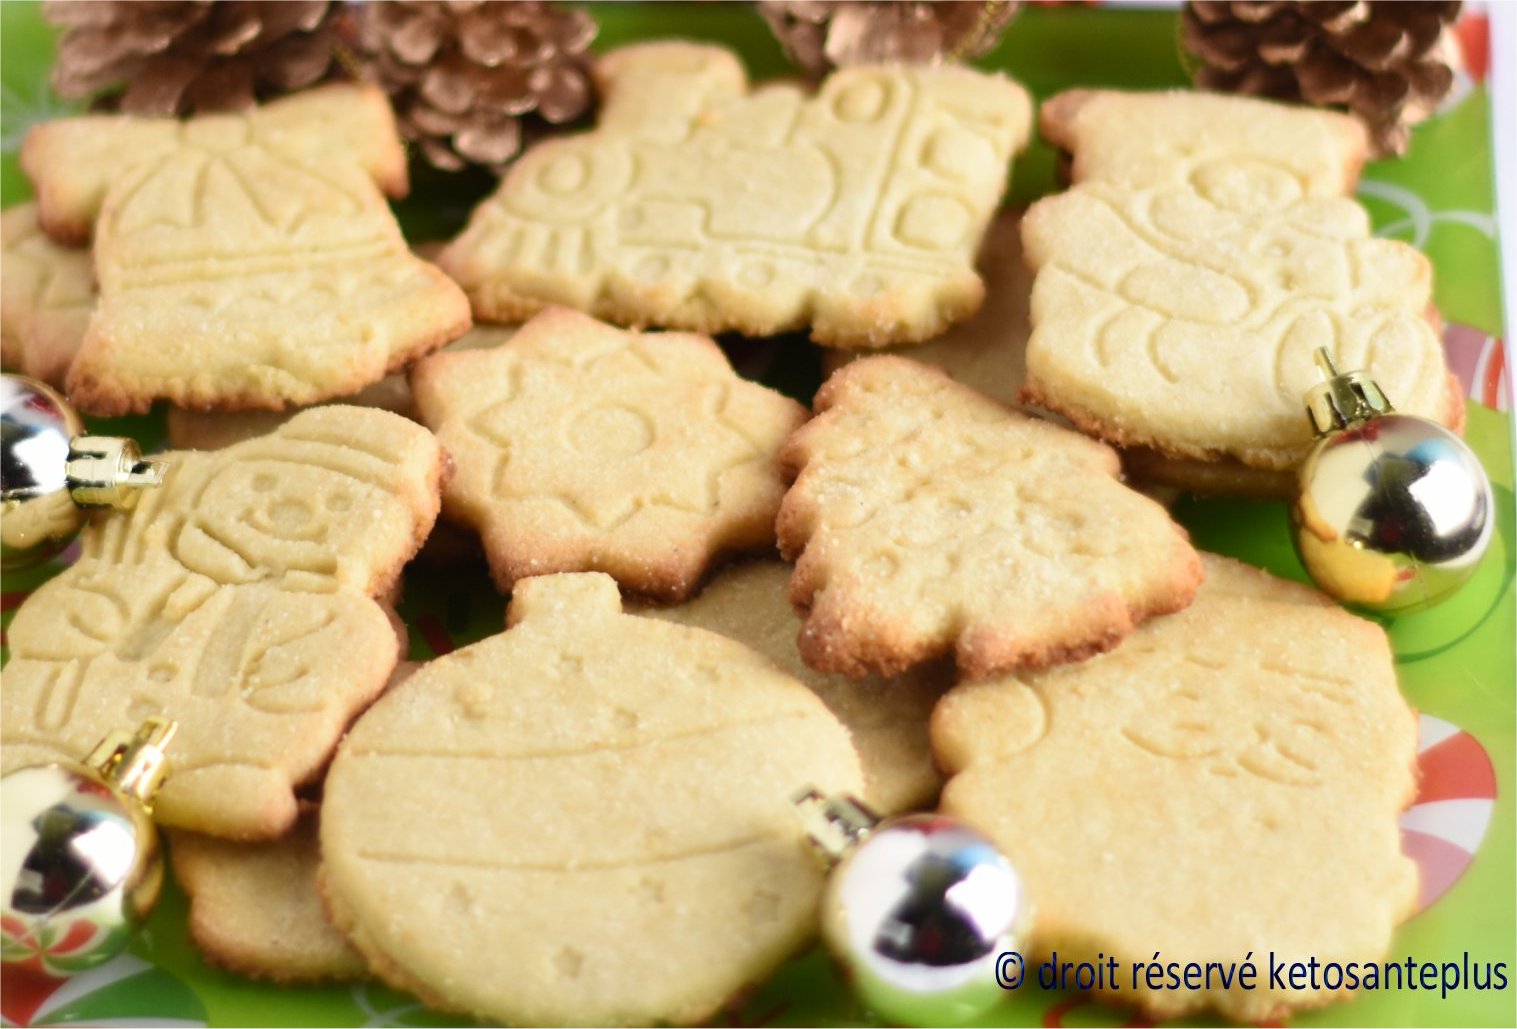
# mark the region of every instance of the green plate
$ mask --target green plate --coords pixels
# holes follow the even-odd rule
[[[1499,511],[1498,537],[1472,583],[1438,609],[1387,621],[1404,692],[1423,715],[1422,790],[1403,821],[1405,848],[1422,866],[1426,907],[1397,931],[1389,958],[1429,962],[1505,962],[1508,979],[1517,971],[1517,851],[1514,846],[1514,564],[1512,427],[1505,388],[1488,94],[1482,13],[1472,11],[1461,34],[1472,47],[1454,99],[1418,130],[1407,158],[1368,166],[1360,192],[1380,232],[1415,243],[1432,257],[1450,362],[1470,393],[1467,438],[1492,475]],[[172,882],[131,953],[75,980],[44,985],[7,979],[0,1007],[6,1024],[290,1025],[295,1026],[431,1025],[457,1022],[381,985],[282,989],[207,967],[187,940],[185,899]],[[1009,71],[1041,98],[1069,86],[1159,88],[1185,85],[1173,11],[1033,5],[1020,12],[1000,45],[979,64]],[[598,49],[654,37],[679,36],[723,43],[739,51],[756,80],[791,72],[769,31],[746,4],[591,4],[600,25]],[[0,3],[3,155],[0,198],[6,206],[30,195],[14,156],[28,124],[70,111],[46,86],[55,38],[33,3]],[[1499,991],[1385,990],[1297,1018],[1298,1025],[1513,1025],[1517,1020],[1513,989]],[[503,607],[482,571],[460,577],[409,575],[402,612],[412,630],[412,656],[419,659],[498,630]],[[722,1016],[730,1025],[872,1025],[819,951],[793,959],[768,983]],[[1253,562],[1289,579],[1306,579],[1292,552],[1282,505],[1186,498],[1175,512],[1202,547]],[[417,166],[413,193],[397,210],[414,240],[449,235],[492,183],[482,175],[445,176]],[[1136,1025],[1131,1011],[1097,1005],[1080,996],[1023,987],[983,1018],[986,1025]],[[816,354],[809,345],[787,341],[759,375],[808,402],[819,377]],[[1016,162],[1009,203],[1022,204],[1056,188],[1054,155],[1039,142]],[[58,568],[7,576],[4,586],[5,623],[26,594]],[[102,423],[151,444],[164,438],[162,414]]]

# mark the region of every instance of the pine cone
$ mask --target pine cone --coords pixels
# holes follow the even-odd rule
[[[570,121],[588,110],[594,98],[587,47],[596,34],[595,22],[586,13],[532,0],[505,3],[476,0],[374,0],[360,10],[356,42],[368,73],[391,94],[401,133],[417,145],[432,165],[445,170],[459,170],[472,163],[499,171],[521,146],[522,117],[532,112],[551,125]]]
[[[58,95],[79,100],[104,92],[96,106],[149,115],[176,115],[247,108],[255,102],[309,86],[335,72],[333,51],[336,5],[323,0],[221,0],[47,0],[42,7],[45,19],[64,28],[51,79]]]
[[[1194,79],[1202,88],[1345,108],[1367,124],[1377,156],[1405,153],[1412,125],[1429,116],[1453,85],[1458,52],[1452,29],[1461,5],[1457,2],[1386,2],[1382,0],[1308,0],[1302,3],[1273,0],[1194,0],[1185,5],[1182,16],[1183,46],[1201,62]]]
[[[994,46],[1018,7],[1014,0],[939,0],[935,2],[882,2],[878,0],[761,0],[760,10],[792,60],[818,79],[836,67],[865,63],[933,63],[978,57]]]

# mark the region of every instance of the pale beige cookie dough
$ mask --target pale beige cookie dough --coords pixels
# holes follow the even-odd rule
[[[930,751],[926,725],[934,703],[953,682],[952,669],[937,665],[909,672],[893,680],[876,677],[856,679],[816,672],[802,661],[795,643],[801,623],[787,597],[791,567],[774,559],[737,564],[718,573],[695,598],[673,607],[633,606],[633,613],[713,631],[741,642],[774,661],[782,670],[811,688],[849,729],[864,772],[863,801],[883,815],[931,806],[942,784]]]
[[[36,187],[40,225],[60,242],[82,242],[92,235],[100,299],[66,383],[71,397],[85,412],[106,415],[145,410],[159,397],[186,407],[281,409],[350,394],[463,333],[470,325],[467,299],[444,274],[410,254],[381,191],[397,197],[407,190],[405,157],[387,100],[377,87],[341,83],[298,93],[242,114],[201,115],[187,121],[100,114],[39,124],[26,135],[20,163]]]
[[[438,513],[443,456],[431,433],[404,418],[371,409],[335,406],[306,411],[270,435],[212,453],[170,452],[164,486],[145,492],[133,512],[116,514],[85,532],[82,557],[26,599],[7,631],[11,653],[0,698],[3,769],[79,757],[110,731],[157,714],[180,722],[173,748],[174,771],[155,799],[155,817],[166,825],[237,838],[270,838],[286,832],[297,816],[294,787],[318,775],[349,720],[381,691],[400,657],[401,629],[384,603],[405,564],[425,539]]]
[[[720,348],[709,338],[687,334],[626,332],[569,309],[555,308],[534,317],[507,343],[493,350],[433,355],[413,369],[411,381],[418,412],[449,452],[456,470],[443,495],[448,517],[479,530],[496,582],[503,591],[523,577],[554,572],[604,570],[629,589],[673,601],[693,592],[708,565],[720,554],[770,546],[783,489],[778,448],[807,415],[802,405],[736,375]]]
[[[183,831],[171,831],[169,849],[174,875],[190,899],[189,932],[200,951],[213,963],[242,975],[291,983],[359,979],[368,975],[366,962],[328,919],[315,881],[319,862],[317,809],[314,805],[305,807],[294,827],[278,839],[262,842],[231,841]]]
[[[1076,433],[1024,416],[955,383],[941,371],[900,357],[884,356],[857,361],[831,376],[816,397],[817,416],[788,441],[782,459],[795,478],[777,522],[781,552],[796,563],[790,598],[806,616],[797,645],[811,667],[849,675],[892,674],[951,652],[962,675],[973,678],[1082,658],[1114,646],[1143,619],[1188,605],[1201,578],[1200,562],[1185,535],[1158,504],[1120,484],[1115,452]]]
[[[862,776],[846,730],[815,695],[759,655],[718,634],[621,614],[616,583],[602,573],[527,578],[514,591],[505,632],[435,660],[380,700],[357,722],[339,750],[324,786],[321,885],[335,919],[380,974],[434,1005],[505,1025],[606,1025],[703,1022],[746,987],[766,977],[812,935],[824,876],[788,799],[804,783],[829,791],[860,789]]]
[[[751,90],[738,57],[719,47],[679,41],[623,47],[600,58],[595,68],[603,106],[595,131],[538,143],[510,167],[499,190],[475,211],[467,228],[439,261],[466,289],[481,320],[521,320],[550,303],[571,306],[622,324],[651,324],[706,333],[737,330],[756,337],[810,327],[814,340],[835,346],[870,347],[928,339],[979,307],[984,289],[971,264],[983,232],[1006,185],[1008,161],[1027,141],[1032,113],[1026,92],[1003,76],[958,67],[849,67],[830,76],[814,97],[790,82]]]
[[[1312,355],[1327,346],[1341,369],[1368,369],[1400,410],[1458,425],[1463,403],[1450,404],[1449,378],[1434,317],[1430,317],[1431,269],[1426,257],[1402,242],[1372,238],[1367,212],[1350,197],[1367,145],[1361,125],[1345,115],[1246,98],[1192,93],[1129,94],[1075,90],[1045,102],[1041,122],[1045,137],[1074,153],[1074,187],[1034,204],[1023,220],[1023,243],[1036,273],[1024,399],[1065,415],[1083,429],[1119,445],[1149,448],[1173,458],[1235,462],[1267,471],[1290,470],[1313,441],[1301,398],[1320,379]]]
[[[1398,692],[1390,647],[1380,627],[1346,613],[1321,594],[1224,558],[1206,557],[1206,583],[1191,608],[1147,623],[1114,651],[1078,665],[955,688],[934,711],[931,738],[950,775],[941,806],[990,835],[1022,875],[1035,912],[1031,949],[1076,962],[1111,956],[1125,972],[1121,990],[1101,997],[1141,1008],[1147,1017],[1165,1021],[1208,1009],[1243,1023],[1269,1023],[1343,997],[1328,991],[1271,989],[1267,969],[1272,952],[1276,961],[1371,962],[1386,958],[1395,925],[1411,913],[1417,894],[1416,865],[1401,852],[1397,818],[1415,790],[1416,717]],[[1257,989],[1151,990],[1145,977],[1133,990],[1131,963],[1153,961],[1156,951],[1163,962],[1257,962]]]
[[[261,411],[199,411],[170,406],[165,414],[169,444],[176,449],[213,450],[270,432],[297,414],[297,410],[279,412]],[[349,397],[341,398],[340,403],[388,410],[414,420],[418,418],[406,375],[398,373],[389,375]],[[516,327],[501,325],[479,325],[444,347],[443,351],[486,349],[499,345],[514,333]]]
[[[36,205],[27,203],[7,208],[0,216],[0,361],[7,368],[36,378],[62,389],[65,376],[81,344],[95,303],[91,251],[86,248],[62,247],[52,242],[38,227]]]

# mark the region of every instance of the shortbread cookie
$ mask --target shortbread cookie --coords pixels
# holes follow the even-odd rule
[[[514,590],[506,632],[437,659],[380,700],[359,720],[340,747],[326,781],[321,825],[322,887],[335,919],[381,975],[435,1005],[506,1025],[610,1025],[701,1022],[747,985],[763,978],[812,934],[824,875],[790,806],[790,793],[808,783],[827,790],[858,790],[862,777],[846,730],[813,694],[758,654],[718,634],[621,614],[616,583],[601,573],[527,578]]]
[[[978,243],[1006,185],[1008,162],[1027,140],[1031,116],[1027,93],[1006,78],[961,67],[855,67],[838,71],[812,97],[792,83],[751,90],[738,58],[722,48],[679,41],[625,47],[600,58],[595,67],[604,106],[595,132],[538,143],[517,161],[439,262],[465,287],[481,320],[518,321],[550,303],[571,306],[623,324],[651,324],[709,333],[734,329],[756,337],[805,328],[821,343],[856,348],[925,340],[978,309],[984,288],[972,265]]]
[[[719,572],[696,598],[674,607],[633,606],[632,612],[716,632],[747,645],[772,660],[778,667],[813,690],[850,731],[864,772],[864,787],[861,797],[876,811],[887,815],[932,805],[941,785],[929,748],[927,724],[933,705],[952,682],[952,669],[937,664],[890,680],[874,677],[855,679],[818,673],[801,660],[795,641],[801,624],[787,598],[791,567],[775,560],[742,563]]]
[[[100,300],[66,383],[72,399],[87,412],[105,415],[146,410],[157,397],[188,407],[280,409],[350,394],[468,329],[468,301],[446,275],[410,254],[381,191],[400,196],[407,188],[405,159],[387,100],[376,87],[341,84],[306,91],[243,114],[206,115],[183,121],[122,116],[87,116],[44,123],[27,134],[20,161],[37,189],[40,225],[59,242],[83,242],[92,231]]]
[[[893,348],[888,351],[945,369],[956,381],[1008,406],[1019,405],[1019,392],[1025,378],[1026,344],[1030,332],[1029,309],[1032,276],[1023,259],[1020,237],[1020,212],[1006,209],[993,218],[980,250],[977,267],[986,287],[985,302],[973,316],[923,344]],[[828,374],[861,355],[856,351],[829,350],[822,354],[823,369]]]
[[[309,804],[288,834],[267,842],[230,841],[184,831],[171,832],[169,851],[175,877],[190,898],[189,933],[201,952],[211,962],[246,976],[290,982],[361,979],[368,973],[365,961],[328,919],[315,881],[319,862],[317,808]]]
[[[630,589],[671,600],[692,593],[708,564],[720,554],[773,544],[774,520],[784,489],[777,453],[788,434],[806,420],[803,406],[737,376],[714,341],[697,335],[629,333],[561,307],[546,311],[521,328],[509,342],[493,350],[433,355],[412,370],[412,387],[421,420],[435,431],[454,462],[455,474],[444,493],[444,508],[449,517],[479,530],[497,584],[505,591],[520,577],[556,572],[604,570]]]
[[[297,816],[293,787],[319,773],[347,722],[381,690],[400,656],[398,625],[376,597],[389,595],[403,565],[427,535],[438,512],[442,454],[432,434],[395,414],[335,405],[306,412],[269,435],[211,454],[171,451],[165,485],[145,493],[132,513],[114,515],[86,533],[81,559],[30,595],[7,630],[11,653],[0,698],[4,769],[84,755],[110,730],[159,714],[181,723],[173,747],[174,772],[157,796],[154,816],[167,825],[232,837],[267,838],[285,833]]]
[[[1036,203],[1023,220],[1023,240],[1035,277],[1025,398],[1116,444],[1148,447],[1173,457],[1209,460],[1230,458],[1264,470],[1290,469],[1303,457],[1313,438],[1301,402],[1306,389],[1321,381],[1312,356],[1326,346],[1342,368],[1367,369],[1400,410],[1455,424],[1463,411],[1448,405],[1448,375],[1438,334],[1428,315],[1432,277],[1427,259],[1405,243],[1372,238],[1366,210],[1349,197],[1365,154],[1365,130],[1349,116],[1245,98],[1189,93],[1143,94],[1078,91],[1045,102],[1041,126],[1049,140],[1074,152],[1074,187]]]
[[[298,410],[280,412],[258,411],[198,411],[170,406],[165,414],[169,445],[177,449],[209,450],[222,448],[272,431],[297,414]],[[388,410],[414,420],[418,418],[406,375],[395,372],[349,397],[342,398],[340,403]],[[499,345],[514,333],[516,327],[500,325],[480,325],[443,347],[443,351],[486,349]]]
[[[1417,721],[1397,689],[1390,646],[1382,629],[1343,611],[1321,594],[1224,558],[1206,557],[1206,583],[1190,609],[1143,625],[1120,649],[1078,665],[955,688],[932,716],[933,747],[950,775],[942,806],[982,830],[1003,848],[1036,901],[1032,949],[1073,963],[1113,957],[1124,971],[1120,991],[1105,996],[1165,1022],[1207,1007],[1245,1024],[1277,1024],[1292,1011],[1341,998],[1335,991],[1271,988],[1269,962],[1375,962],[1386,955],[1394,925],[1410,914],[1417,896],[1417,867],[1401,853],[1397,817],[1414,793]],[[1259,970],[1255,988],[1154,989],[1128,975],[1134,962],[1243,962],[1251,958]]]
[[[7,369],[18,371],[60,388],[84,337],[94,303],[93,275],[90,250],[56,245],[38,227],[35,205],[28,203],[6,209],[0,217],[0,359]]]
[[[1159,505],[1121,485],[1114,451],[1070,431],[1022,415],[955,383],[941,371],[895,356],[881,356],[855,362],[831,376],[816,397],[817,417],[792,437],[782,455],[788,472],[799,475],[784,501],[778,521],[779,542],[786,559],[798,559],[790,596],[807,617],[797,644],[812,668],[851,675],[891,674],[953,652],[960,672],[971,678],[1080,658],[1111,647],[1143,619],[1188,605],[1201,578],[1200,562],[1185,535]]]

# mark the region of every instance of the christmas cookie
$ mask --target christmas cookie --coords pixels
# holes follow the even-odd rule
[[[761,336],[810,326],[814,340],[836,346],[871,347],[926,340],[977,309],[985,292],[972,264],[979,241],[1006,185],[1008,162],[1029,136],[1030,103],[1023,89],[1004,77],[959,67],[857,67],[834,73],[813,97],[791,83],[751,90],[738,58],[720,47],[667,41],[623,48],[600,58],[595,67],[604,104],[596,131],[538,144],[517,161],[439,262],[465,287],[480,319],[509,321],[526,317],[547,304],[565,304],[620,323]]]
[[[1020,213],[1002,210],[992,221],[980,250],[977,267],[986,287],[985,302],[973,316],[923,344],[893,348],[888,351],[944,369],[957,381],[1007,406],[1016,406],[1025,376],[1025,348],[1030,331],[1029,306],[1032,276],[1023,259],[1020,237]],[[857,351],[829,350],[823,353],[823,367],[829,374],[859,356]]]
[[[1153,94],[1078,91],[1057,96],[1043,106],[1042,129],[1052,142],[1074,152],[1072,189],[1034,204],[1022,223],[1028,261],[1036,269],[1024,396],[1109,441],[1191,461],[1228,461],[1231,469],[1289,470],[1303,457],[1313,438],[1300,399],[1320,379],[1312,354],[1326,346],[1341,367],[1368,370],[1400,410],[1458,425],[1464,410],[1450,381],[1430,307],[1431,265],[1406,243],[1372,238],[1367,212],[1350,197],[1366,150],[1365,130],[1349,116],[1250,99],[1186,93]]]
[[[61,388],[88,324],[95,301],[90,250],[57,246],[39,229],[35,204],[22,204],[5,210],[0,216],[0,359],[5,367]]]
[[[29,596],[8,628],[9,656],[0,703],[4,769],[84,755],[109,731],[155,714],[178,720],[171,775],[157,796],[154,816],[167,825],[239,838],[269,838],[287,831],[297,816],[294,786],[318,775],[349,720],[381,691],[400,654],[398,624],[389,609],[374,599],[390,593],[404,564],[426,538],[438,511],[443,457],[427,430],[394,414],[335,405],[305,412],[270,435],[212,453],[173,452],[163,487],[145,492],[133,512],[114,514],[86,534],[80,559]]]
[[[747,645],[775,662],[782,670],[811,688],[850,731],[864,772],[863,801],[883,815],[931,806],[942,783],[930,754],[927,724],[933,705],[952,682],[952,669],[937,665],[909,672],[895,679],[872,677],[857,679],[815,672],[801,660],[795,641],[801,624],[787,598],[791,566],[773,560],[737,564],[717,574],[697,597],[674,607],[634,606],[632,612],[719,633]]]
[[[1188,605],[1201,578],[1200,561],[1181,530],[1157,504],[1120,484],[1115,452],[1078,434],[1026,417],[953,382],[942,372],[897,356],[881,356],[855,362],[831,376],[816,397],[817,417],[788,440],[782,456],[788,472],[797,476],[778,517],[781,552],[797,562],[789,596],[806,617],[797,643],[808,665],[853,676],[896,673],[951,652],[962,674],[974,678],[1085,657],[1111,647],[1143,619]]]
[[[217,449],[273,431],[299,411],[201,411],[169,406],[166,417],[169,444],[175,448],[203,450]],[[395,372],[349,397],[341,398],[341,403],[389,410],[412,419],[418,418],[406,375]],[[443,347],[443,351],[491,348],[511,337],[515,327],[498,325],[481,325]]]
[[[293,829],[277,839],[264,842],[231,841],[183,831],[171,832],[169,849],[175,878],[190,898],[189,933],[207,960],[242,975],[288,982],[359,979],[367,975],[367,963],[328,920],[315,880],[319,861],[316,806],[305,806]]]
[[[858,790],[862,776],[846,730],[815,695],[759,655],[717,634],[622,614],[615,582],[601,573],[536,577],[516,584],[506,632],[434,661],[382,698],[357,722],[339,749],[326,781],[321,823],[322,887],[335,919],[379,974],[435,1005],[496,1023],[532,1025],[679,1024],[706,1021],[742,988],[766,976],[813,933],[824,874],[788,801],[795,789]]]
[[[468,300],[438,269],[411,256],[380,190],[400,196],[407,187],[404,155],[385,96],[371,86],[333,85],[301,93],[239,115],[203,115],[186,121],[119,116],[78,117],[45,123],[27,134],[20,161],[36,187],[40,224],[58,242],[77,243],[92,237],[100,301],[67,379],[70,396],[85,412],[105,415],[146,410],[156,398],[191,407],[283,409],[355,392],[469,328]]]
[[[444,507],[449,516],[480,531],[496,582],[504,591],[522,577],[553,572],[604,570],[629,589],[672,600],[688,595],[717,554],[772,545],[774,519],[784,489],[776,453],[785,439],[807,417],[801,405],[737,376],[712,339],[687,334],[644,334],[616,329],[575,311],[551,308],[521,328],[508,343],[492,350],[434,355],[416,366],[410,380],[421,419],[435,431],[454,462],[455,472],[444,493]]]
[[[1418,724],[1397,688],[1390,647],[1380,627],[1346,613],[1321,594],[1224,558],[1207,557],[1205,584],[1190,609],[1146,624],[1117,650],[1077,665],[955,688],[934,711],[931,738],[949,775],[942,807],[981,829],[1003,848],[1036,901],[1032,946],[1073,962],[1115,958],[1125,977],[1110,1000],[1140,1006],[1148,1018],[1165,1021],[1209,1008],[1243,1023],[1270,1023],[1337,998],[1336,990],[1274,988],[1269,962],[1374,962],[1385,956],[1395,924],[1410,914],[1417,897],[1417,869],[1402,853],[1396,816],[1413,796]],[[1166,976],[1129,978],[1133,963],[1244,962],[1250,955],[1258,969],[1254,987],[1162,988]]]

